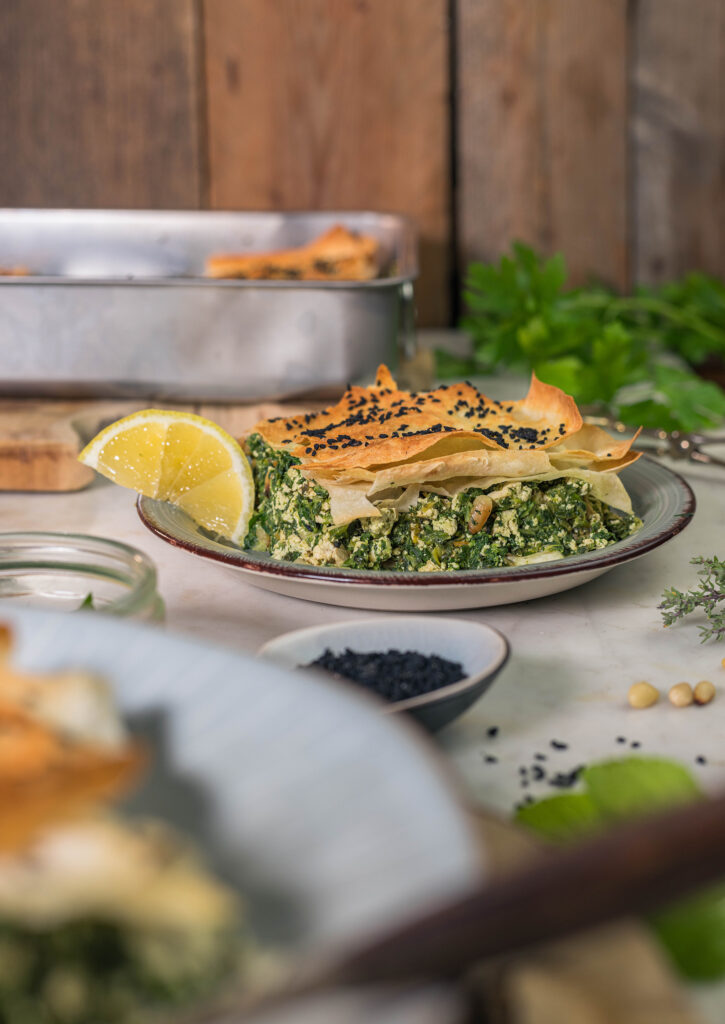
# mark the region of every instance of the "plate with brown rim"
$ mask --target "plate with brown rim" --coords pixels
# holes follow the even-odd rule
[[[138,512],[146,527],[162,539],[199,557],[216,561],[244,574],[247,583],[284,595],[339,606],[377,610],[406,611],[436,611],[497,606],[539,598],[577,587],[624,563],[639,558],[672,539],[688,525],[695,513],[695,496],[683,477],[654,459],[645,456],[622,471],[621,478],[644,525],[638,532],[601,550],[523,566],[419,573],[322,567],[276,560],[264,553],[243,550],[208,533],[174,505],[144,497],[138,499]]]

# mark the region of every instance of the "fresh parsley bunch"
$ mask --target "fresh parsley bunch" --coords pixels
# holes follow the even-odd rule
[[[725,562],[715,556],[708,558],[700,556],[691,559],[691,564],[703,566],[697,571],[700,578],[698,586],[689,591],[682,592],[672,586],[664,591],[662,602],[659,606],[665,627],[671,625],[679,619],[699,609],[704,613],[708,623],[699,626],[702,643],[709,639],[725,640]]]
[[[725,393],[718,385],[704,380],[692,370],[713,355],[725,357],[725,284],[696,272],[678,282],[655,289],[639,288],[633,295],[622,297],[603,287],[566,289],[567,268],[561,254],[545,260],[526,245],[515,243],[510,256],[504,256],[497,265],[470,264],[464,294],[468,312],[462,323],[473,337],[473,356],[466,360],[438,352],[438,372],[444,378],[489,373],[500,367],[529,372],[571,394],[579,405],[595,406],[630,424],[669,429],[692,430],[717,425],[725,416]]]

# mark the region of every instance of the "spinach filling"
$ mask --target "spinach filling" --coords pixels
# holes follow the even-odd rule
[[[224,975],[231,971],[237,956],[236,945],[230,936],[198,936],[192,941],[185,935],[137,931],[99,920],[77,920],[41,932],[10,923],[0,924],[0,1024],[135,1024],[156,1019],[156,1013],[190,1003],[208,994]]]
[[[379,518],[360,519],[340,527],[333,526],[328,493],[298,470],[299,459],[271,447],[256,433],[247,440],[247,451],[252,461],[257,498],[245,547],[269,552],[274,559],[312,564],[371,569],[430,571],[506,566],[534,556],[560,557],[603,548],[635,532],[642,524],[635,515],[620,513],[592,495],[589,482],[570,478],[468,489],[452,498],[423,491],[418,501],[405,512],[381,505]],[[475,533],[477,498],[492,494],[493,508],[484,525]]]

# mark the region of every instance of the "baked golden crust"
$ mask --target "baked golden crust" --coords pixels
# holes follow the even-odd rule
[[[38,688],[52,688],[54,677],[19,673],[12,669],[7,659],[10,650],[11,636],[8,628],[0,626],[0,853],[19,848],[38,831],[53,823],[71,818],[127,789],[139,774],[146,759],[140,748],[126,741],[109,745],[87,741],[51,724],[50,717],[36,714],[34,706]]]
[[[380,269],[380,245],[375,238],[350,231],[338,223],[308,244],[291,249],[262,253],[240,254],[221,254],[210,256],[206,264],[205,275],[213,278],[300,280],[332,281],[337,280],[367,280],[378,276]]]
[[[300,459],[304,468],[331,469],[380,467],[419,459],[448,458],[460,453],[480,450],[509,451],[552,448],[581,429],[582,419],[574,401],[557,388],[542,383],[533,376],[529,392],[523,400],[502,403],[486,397],[469,382],[441,387],[431,392],[410,393],[399,390],[387,367],[381,365],[374,387],[350,387],[336,405],[318,413],[263,421],[253,429],[271,446],[282,448]]]

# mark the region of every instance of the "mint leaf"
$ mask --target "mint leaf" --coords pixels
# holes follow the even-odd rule
[[[553,796],[519,808],[516,815],[517,822],[535,831],[543,837],[552,841],[564,841],[577,838],[602,826],[601,816],[591,798],[586,793],[576,793]]]

